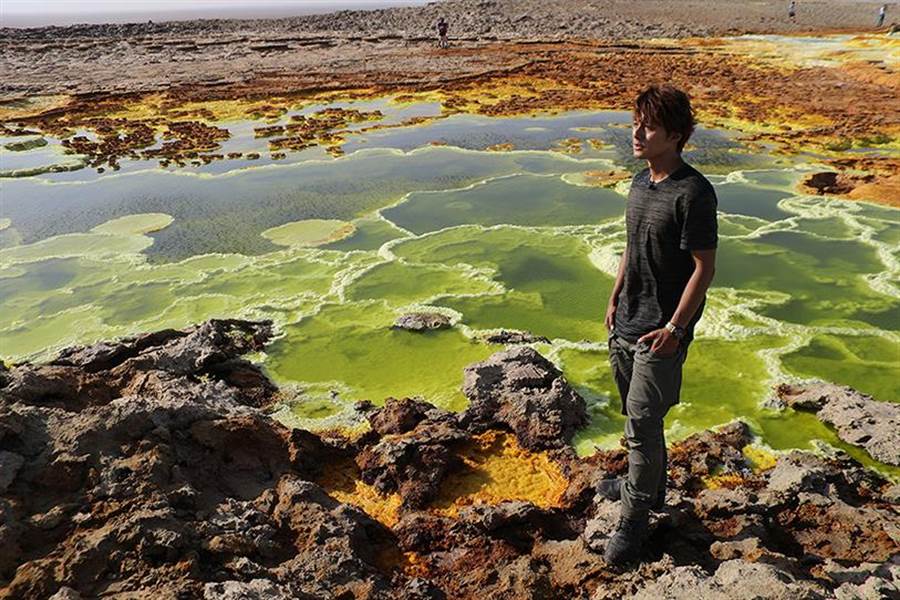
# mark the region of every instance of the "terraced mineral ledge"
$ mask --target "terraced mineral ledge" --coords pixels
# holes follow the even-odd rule
[[[44,365],[26,363],[0,371],[1,595],[8,598],[159,597],[371,598],[608,598],[717,597],[735,585],[758,598],[888,598],[898,592],[898,488],[843,453],[772,452],[740,421],[689,436],[671,447],[670,488],[665,508],[653,514],[650,539],[639,569],[624,572],[611,569],[602,561],[602,547],[614,526],[620,507],[593,494],[598,480],[623,474],[627,461],[623,450],[602,451],[580,459],[568,442],[587,417],[586,403],[550,361],[528,346],[511,347],[465,369],[465,390],[471,405],[458,415],[417,399],[388,400],[382,408],[363,402],[355,408],[368,425],[362,433],[313,432],[285,427],[267,413],[283,394],[245,354],[262,351],[274,333],[270,322],[211,321],[183,330],[169,330],[63,351]],[[824,407],[848,401],[825,394]]]
[[[804,189],[812,192],[897,205],[900,176],[898,157],[897,67],[900,50],[896,36],[859,29],[863,24],[860,4],[832,1],[808,8],[803,23],[784,22],[782,5],[771,1],[730,7],[730,28],[705,10],[674,11],[663,2],[645,2],[639,11],[627,2],[587,2],[578,8],[548,3],[450,1],[438,6],[256,22],[202,22],[69,27],[62,48],[48,59],[43,50],[59,42],[56,29],[4,30],[4,83],[0,88],[0,125],[8,162],[3,174],[18,176],[90,166],[100,171],[121,169],[123,161],[150,161],[163,167],[204,166],[221,161],[285,160],[289,154],[315,148],[340,156],[352,131],[367,131],[445,119],[459,113],[498,116],[530,115],[539,111],[627,109],[636,91],[649,81],[668,80],[689,90],[705,125],[741,132],[747,144],[772,145],[781,153],[806,155],[822,168],[808,177]],[[390,98],[402,103],[436,103],[438,111],[405,115],[390,123],[380,109],[330,105],[337,100]],[[424,33],[438,13],[456,15],[457,43],[448,51],[436,51]],[[557,140],[559,151],[577,155],[584,140],[570,136]],[[28,150],[45,158],[43,166],[15,166],[23,158],[10,156]],[[250,121],[257,144],[233,143],[235,136],[251,132],[237,123]],[[55,149],[78,156],[82,163],[48,161]],[[481,147],[501,151],[517,148],[509,139]],[[98,65],[97,49],[104,48],[108,60]],[[186,35],[204,42],[185,42]],[[836,32],[838,26],[857,30]]]

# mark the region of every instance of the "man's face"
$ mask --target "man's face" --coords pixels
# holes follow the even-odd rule
[[[670,153],[677,152],[680,134],[667,131],[664,127],[639,116],[633,116],[632,141],[633,157],[648,160]]]

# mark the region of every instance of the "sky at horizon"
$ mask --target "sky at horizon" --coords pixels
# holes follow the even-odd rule
[[[0,25],[18,27],[80,23],[120,22],[124,20],[142,20],[153,18],[158,20],[205,17],[237,18],[279,16],[328,12],[349,8],[376,8],[420,4],[425,4],[430,0],[259,0],[255,2],[248,0],[76,0],[0,0]]]

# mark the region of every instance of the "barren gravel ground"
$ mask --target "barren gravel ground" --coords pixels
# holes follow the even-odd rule
[[[312,84],[316,82],[326,86],[344,74],[376,73],[380,84],[408,78],[444,80],[507,66],[509,58],[501,51],[478,52],[506,41],[530,42],[581,39],[624,40],[729,35],[744,33],[795,33],[840,30],[865,30],[874,28],[879,3],[842,0],[800,2],[795,22],[787,20],[787,1],[765,0],[752,3],[726,0],[714,3],[685,0],[650,0],[628,1],[449,0],[420,7],[340,12],[323,15],[263,20],[202,20],[178,22],[57,27],[26,29],[0,28],[0,99],[8,101],[31,95],[148,91],[175,87],[232,85],[268,76],[293,76]],[[434,46],[433,25],[440,15],[450,20],[451,51],[438,51]],[[900,7],[889,5],[888,24]]]

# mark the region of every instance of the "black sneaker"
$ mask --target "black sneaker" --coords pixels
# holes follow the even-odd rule
[[[605,549],[604,558],[608,564],[617,566],[632,562],[639,558],[644,539],[648,526],[648,520],[646,516],[638,519],[621,518],[613,535],[609,540]]]
[[[622,486],[624,481],[621,477],[614,479],[606,479],[599,482],[596,489],[597,494],[606,499],[612,501],[617,501],[621,499]],[[665,505],[665,489],[663,489],[661,494],[659,494],[654,503],[650,508],[656,511],[662,510]]]

